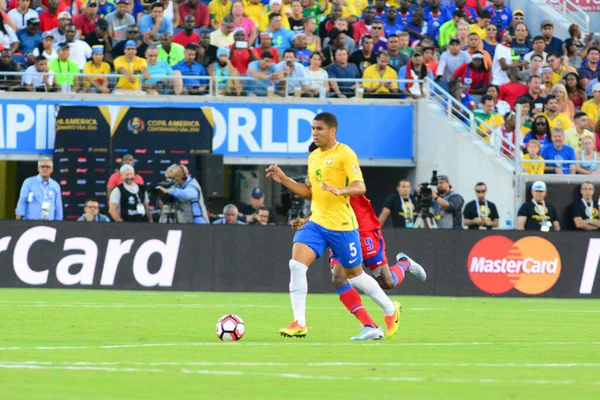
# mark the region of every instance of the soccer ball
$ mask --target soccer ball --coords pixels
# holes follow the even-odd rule
[[[237,341],[243,338],[245,332],[245,328],[243,320],[238,316],[234,314],[228,314],[221,317],[218,321],[216,325],[216,331],[217,335],[221,340],[226,341]]]

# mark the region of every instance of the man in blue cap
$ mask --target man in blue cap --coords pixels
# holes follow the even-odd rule
[[[249,223],[257,220],[257,211],[261,208],[265,207],[265,197],[263,189],[260,187],[254,187],[251,193],[250,204],[244,205],[239,208],[240,217],[244,221]],[[268,224],[276,224],[275,213],[273,209],[269,207],[269,217]]]

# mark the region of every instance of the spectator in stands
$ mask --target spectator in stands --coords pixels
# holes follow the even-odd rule
[[[109,23],[108,34],[115,45],[128,39],[127,34],[129,28],[136,25],[136,19],[127,12],[129,3],[129,0],[117,0],[116,10],[107,14],[103,19]],[[137,33],[139,37],[139,31]]]
[[[398,9],[394,7],[388,7],[386,10],[386,17],[384,23],[384,33],[387,39],[392,34],[396,35],[399,33],[404,31],[404,26],[401,21],[397,17],[398,13]],[[356,25],[362,21],[358,21],[353,28],[354,32],[356,32]],[[363,18],[364,20],[364,13]],[[366,8],[365,11],[366,14]]]
[[[487,185],[482,182],[478,182],[475,187],[476,199],[466,204],[463,212],[464,224],[468,229],[473,230],[481,229],[484,230],[490,230],[499,226],[499,215],[495,204],[486,199]]]
[[[39,19],[40,17],[40,28],[39,26],[40,31],[45,32],[52,30],[58,26],[58,15],[59,13],[58,8],[61,0],[48,0],[47,6],[47,10],[40,14]]]
[[[511,37],[505,30],[501,37],[501,41],[496,45],[492,59],[493,59],[492,66],[492,83],[498,86],[510,82],[509,78],[506,72],[511,66],[519,68],[526,64],[519,62],[512,61],[512,52],[510,47]],[[515,78],[518,82],[519,77],[518,73]]]
[[[303,33],[298,33],[294,35],[293,42],[293,48],[296,54],[297,61],[305,67],[308,67],[310,63],[310,56],[312,53],[312,51],[306,48],[306,35]]]
[[[381,212],[378,218],[382,227],[383,227],[387,219],[391,214],[392,220],[392,226],[395,228],[412,228],[417,215],[417,211],[414,199],[411,195],[411,184],[409,180],[405,178],[400,180],[396,188],[398,193],[391,195],[386,198]]]
[[[368,67],[372,65],[376,64],[377,60],[376,55],[373,51],[374,45],[374,40],[373,36],[369,34],[365,34],[361,40],[361,48],[353,53],[349,58],[349,62],[355,65],[358,69],[361,75],[361,76]]]
[[[405,66],[401,67],[397,77],[401,80],[423,80],[427,77],[431,79],[433,78],[433,74],[427,68],[424,63],[423,54],[417,50],[413,52],[410,61]],[[401,93],[406,96],[416,99],[422,98],[424,97],[423,88],[423,83],[401,81],[398,87]]]
[[[519,61],[523,61],[525,55],[532,51],[532,44],[528,36],[528,32],[526,24],[521,22],[517,24],[514,30],[514,37],[510,45],[515,55],[518,55]]]
[[[116,187],[123,183],[122,177],[120,171],[117,169],[109,178],[107,185],[107,197],[110,198],[111,191]],[[128,165],[135,167],[135,161],[134,157],[130,154],[126,154],[119,160],[118,158],[116,161],[120,162],[121,166]],[[134,183],[144,186],[144,182],[143,178],[139,175],[135,174],[133,179]]]
[[[467,0],[455,0],[449,3],[454,3],[454,5],[450,4],[450,5],[443,4],[444,7],[448,8],[449,12],[453,13],[454,11],[458,10],[462,11],[465,15],[465,20],[469,23],[477,20],[478,18],[477,10],[474,7],[466,6]]]
[[[83,74],[104,75],[110,74],[110,65],[103,61],[104,55],[104,48],[100,45],[92,47],[92,60],[86,63],[83,69]],[[89,93],[100,93],[107,94],[111,92],[108,87],[109,79],[101,76],[95,76],[93,77],[84,77],[83,88],[82,92]]]
[[[180,71],[174,71],[167,61],[162,60],[158,60],[158,49],[154,46],[150,46],[146,51],[145,57],[147,61],[148,73],[151,79],[143,81],[142,89],[150,94],[159,94],[163,95],[172,94],[178,95],[181,94],[183,87]],[[178,77],[171,79],[167,78],[167,76]]]
[[[337,48],[335,51],[335,63],[329,66],[328,71],[329,78],[334,80],[330,82],[331,88],[337,98],[345,98],[354,97],[357,86],[361,86],[359,82],[338,82],[334,79],[360,79],[361,75],[356,65],[348,62],[348,51],[344,48]]]
[[[77,33],[75,24],[70,24],[65,27],[65,33],[66,41],[70,48],[70,59],[74,61],[77,65],[80,71],[83,69],[88,59],[90,59],[92,54],[92,50],[90,46],[83,40],[75,39]]]
[[[427,23],[427,35],[431,38],[437,43],[440,37],[440,27],[446,22],[452,20],[452,15],[448,8],[444,8],[440,7],[441,0],[428,0],[428,6],[424,8],[424,19]],[[414,17],[414,11],[413,14]]]
[[[250,223],[255,220],[257,215],[261,209],[265,209],[269,211],[267,220],[265,224],[276,225],[275,213],[272,209],[265,207],[265,195],[263,189],[259,187],[254,187],[252,190],[249,204],[246,204],[240,207],[239,212],[238,218],[247,223]]]
[[[554,26],[552,20],[543,20],[540,26],[541,32],[544,39],[546,45],[545,50],[548,53],[556,52],[561,54],[563,51],[563,41],[553,36],[554,32]]]
[[[405,32],[401,32],[398,34],[399,42],[399,51],[404,54],[405,54],[410,58],[413,52],[413,48],[409,45],[410,35]],[[419,43],[423,48],[429,47],[433,47],[433,41],[429,38],[425,38]]]
[[[490,70],[490,80],[491,82],[491,77],[492,59],[489,53],[483,49],[482,42],[478,35],[474,33],[469,33],[468,47],[465,51],[471,56],[477,52],[482,53],[484,57],[483,61],[484,65],[489,72]]]
[[[275,68],[273,53],[267,52],[263,52],[261,55],[259,60],[251,62],[248,67],[248,75],[253,78],[253,81],[249,82],[247,90],[251,96],[266,96],[270,88],[273,88],[273,93],[275,83],[283,77],[282,73]]]
[[[119,171],[123,182],[110,192],[109,210],[109,214],[115,222],[145,222],[154,223],[148,206],[149,200],[147,191],[144,185],[138,185],[135,181],[135,171],[133,166],[129,165],[122,165]]]
[[[113,48],[111,53],[114,60],[115,58],[125,55],[125,44],[129,41],[133,41],[135,44],[137,49],[136,54],[139,57],[144,57],[146,49],[148,48],[148,44],[140,40],[140,34],[138,26],[132,25],[127,30],[127,40],[117,43]]]
[[[25,29],[27,26],[30,19],[37,19],[39,25],[39,16],[38,12],[31,8],[30,9],[31,0],[19,0],[17,7],[10,10],[7,14],[10,19],[15,26],[17,30]]]
[[[480,95],[485,94],[490,83],[490,73],[485,66],[484,61],[484,55],[479,51],[477,51],[471,55],[472,60],[471,63],[462,65],[453,73],[451,80],[459,80],[464,86],[466,94],[475,95]]]
[[[252,20],[255,25],[257,29],[259,28],[262,16],[268,12],[267,5],[262,4],[260,0],[249,0],[245,5],[245,14]]]
[[[179,44],[173,42],[173,36],[170,32],[166,32],[161,35],[160,43],[157,47],[159,52],[158,59],[166,61],[173,67],[184,59],[185,47]]]
[[[272,13],[269,16],[269,21],[268,32],[272,34],[273,45],[282,55],[285,50],[292,47],[292,42],[293,32],[290,30],[282,27],[282,18],[280,14]]]
[[[237,28],[243,28],[245,35],[244,39],[253,44],[258,36],[256,26],[253,21],[249,18],[245,16],[244,11],[244,3],[240,0],[234,0],[232,4],[231,15],[234,19],[234,26]]]
[[[38,161],[38,175],[25,179],[22,186],[16,209],[16,220],[63,220],[63,208],[60,185],[51,176],[53,169],[53,161],[49,158],[43,158]]]
[[[495,52],[496,47],[498,43],[498,30],[496,25],[490,23],[486,28],[486,37],[482,39],[483,49],[488,52],[493,59]]]
[[[145,15],[145,8],[141,1],[142,0],[130,0],[130,4],[128,8],[129,13],[133,16],[136,21],[139,22],[143,15]]]
[[[338,0],[339,3],[344,4],[344,12],[343,17],[348,18],[350,23],[355,23],[361,12],[360,2],[356,2],[356,6],[352,5],[349,7],[346,6],[342,0]],[[384,18],[385,20],[386,11],[388,7],[386,4],[386,0],[374,0],[373,3],[375,9],[375,13],[374,20],[383,22]],[[358,15],[352,15],[352,13],[356,14]]]
[[[373,37],[373,53],[378,54],[382,51],[387,49],[387,40],[383,33],[384,25],[382,21],[374,21],[372,25]]]
[[[436,217],[438,228],[443,229],[462,229],[462,212],[461,212],[464,202],[464,200],[461,195],[454,191],[453,191],[447,175],[439,175],[438,177],[437,192],[432,190],[433,207],[434,215],[439,216],[439,221],[437,217]]]
[[[347,54],[350,54],[345,45],[346,41],[352,41],[346,35],[345,33],[341,31],[337,28],[333,28],[328,32],[328,37],[331,41],[330,44],[323,49],[324,60],[323,61],[323,67],[327,68],[335,62],[335,55],[338,49],[344,48]]]
[[[516,114],[514,111],[510,111],[503,116],[504,121],[504,125],[500,129],[498,133],[498,141],[500,145],[500,149],[504,155],[510,158],[514,158],[516,153],[517,147]],[[523,125],[520,128],[523,135],[523,130],[527,129]]]
[[[236,77],[240,75],[238,70],[233,65],[229,58],[230,54],[230,50],[226,48],[217,49],[217,61],[208,66],[208,75],[218,79],[213,80],[215,93],[227,96],[242,96],[242,84],[244,83],[239,80],[223,79],[225,77]]]
[[[566,88],[569,99],[573,102],[576,112],[580,111],[583,104],[588,99],[585,91],[580,82],[579,75],[575,73],[569,73],[565,76]]]
[[[448,50],[442,53],[439,63],[435,79],[436,81],[441,82],[442,86],[446,88],[454,73],[461,65],[471,63],[471,56],[466,52],[461,49],[459,40],[453,37],[448,44]]]
[[[581,199],[574,202],[570,208],[572,218],[576,229],[587,231],[597,231],[600,227],[599,204],[593,200],[594,192],[594,185],[590,182],[583,182],[580,188]]]
[[[545,107],[545,111],[541,114],[547,117],[550,124],[550,129],[552,130],[555,128],[560,128],[564,130],[568,130],[572,128],[572,123],[570,117],[566,114],[558,111],[558,102],[555,96],[550,95],[546,97]]]
[[[398,77],[397,73],[393,68],[389,67],[389,54],[386,49],[377,54],[377,62],[366,69],[363,74],[363,79],[367,80],[370,79],[391,80],[394,82],[363,82],[363,86],[365,91],[365,97],[376,98],[393,98],[397,97],[398,91]]]
[[[499,88],[499,99],[506,101],[509,105],[512,110],[515,106],[516,102],[519,97],[526,95],[529,91],[528,86],[519,82],[519,69],[516,67],[510,67],[507,71],[509,82],[501,85]]]
[[[494,4],[485,8],[486,11],[490,12],[491,16],[491,23],[498,27],[498,31],[504,31],[509,27],[512,22],[513,14],[513,10],[509,7],[504,4],[504,0],[493,0],[492,3]]]
[[[576,165],[576,171],[578,174],[591,175],[598,175],[600,165],[595,163],[598,159],[597,153],[595,147],[595,138],[592,136],[584,136],[582,140],[582,150],[576,152],[576,156],[578,161],[582,162]],[[589,160],[589,163],[584,162]]]
[[[479,17],[476,23],[472,23],[470,26],[471,33],[477,34],[480,39],[483,40],[487,37],[487,26],[490,25],[491,20],[491,16],[490,12],[486,10],[482,10],[479,14]]]
[[[530,139],[536,139],[540,143],[542,147],[551,142],[550,133],[550,128],[549,123],[546,117],[541,114],[537,114],[534,118],[531,131],[524,137],[523,142],[523,147],[527,144]]]
[[[530,59],[529,68],[525,70],[520,73],[521,80],[524,82],[529,82],[531,76],[536,76],[541,77],[543,63],[544,63],[543,59],[541,55],[534,54]],[[540,83],[541,85],[541,80]]]
[[[125,55],[115,59],[114,66],[116,72],[124,76],[119,79],[113,92],[115,94],[127,94],[133,91],[139,91],[139,93],[144,93],[140,91],[141,83],[138,77],[141,73],[145,81],[149,79],[147,64],[146,60],[136,55],[137,48],[136,46],[136,42],[132,40],[128,40],[125,44]]]
[[[270,0],[269,5],[270,9],[268,13],[263,14],[260,21],[259,30],[264,32],[269,30],[270,18],[270,14],[279,14],[282,20],[281,23],[281,27],[290,30],[290,26],[288,18],[286,14],[282,10],[282,0]],[[331,12],[331,16],[335,14],[335,3],[333,3],[333,7]],[[327,18],[321,24],[321,26],[327,25]],[[331,22],[331,27],[333,27],[333,22]],[[341,16],[341,10],[339,15]]]
[[[265,226],[269,225],[268,221],[271,214],[270,210],[268,208],[264,207],[259,207],[254,215],[254,219],[250,222],[249,221],[249,225],[260,225]]]
[[[330,86],[329,82],[325,80],[328,76],[327,72],[321,67],[323,59],[322,53],[318,52],[313,52],[310,57],[310,63],[306,70],[308,82],[308,90],[312,92],[313,96],[322,98],[326,97],[330,90]]]
[[[450,89],[450,93],[454,99],[458,100],[463,106],[469,110],[474,111],[476,110],[476,103],[474,99],[470,94],[466,94],[464,86],[462,82],[458,80],[451,82]],[[462,109],[454,104],[452,104],[452,111],[454,115],[462,121],[466,123],[468,119],[467,113]],[[448,107],[448,102],[444,103],[444,108]]]
[[[29,57],[29,63],[35,62],[35,59],[41,55],[42,55],[47,59],[48,63],[59,56],[53,45],[54,39],[51,32],[44,32],[42,35],[42,43],[37,46],[32,52]]]
[[[460,10],[455,10],[452,15],[452,19],[442,24],[439,30],[439,37],[438,44],[441,49],[444,49],[448,45],[451,38],[457,37],[457,30],[459,21],[465,22],[465,16],[464,12]],[[467,26],[467,33],[468,31],[468,24]]]
[[[173,66],[173,70],[179,70],[183,77],[198,77],[207,75],[205,68],[196,61],[197,54],[196,53],[196,46],[189,44],[185,48],[184,59],[177,64]],[[208,87],[208,81],[204,79],[187,79],[183,78],[184,93],[190,95],[200,95],[205,94]]]
[[[164,13],[165,5],[159,1],[156,1],[150,5],[150,14],[144,15],[139,21],[138,26],[144,40],[147,43],[156,45],[160,43],[161,36],[166,32],[173,34],[173,26],[171,21],[167,18],[165,18]]]
[[[588,51],[586,59],[587,61],[578,71],[579,75],[581,79],[581,83],[582,87],[587,87],[588,83],[592,80],[596,79],[600,77],[600,68],[598,68],[598,63],[600,59],[600,49],[595,47],[591,47]]]
[[[291,9],[290,7],[291,13],[287,16],[290,24],[290,28],[294,34],[302,33],[304,28],[303,23],[303,8],[300,0],[292,0],[290,4],[291,4]]]
[[[531,127],[533,120],[531,113],[531,109],[529,100],[526,97],[522,96],[517,99],[515,106],[521,105],[521,117],[522,125],[521,130],[524,137],[531,129]]]
[[[415,8],[412,13],[412,17],[410,22],[405,25],[405,30],[410,36],[410,42],[419,41],[427,37],[428,24],[425,21],[425,14],[422,8]]]
[[[502,116],[511,111],[511,108],[508,102],[499,99],[499,88],[494,85],[489,85],[486,91],[487,95],[491,96],[494,103],[494,110]]]
[[[583,61],[580,50],[577,47],[576,42],[572,39],[568,39],[564,41],[564,45],[565,55],[567,59],[569,65],[574,68],[577,69],[581,68]]]
[[[229,15],[232,5],[231,1],[225,0],[212,0],[208,5],[209,10],[210,14],[210,23],[213,30],[218,30],[221,24],[225,17]],[[232,27],[231,31],[234,29]],[[276,1],[282,1],[278,0]]]
[[[219,47],[228,47],[232,45],[234,41],[233,32],[235,28],[235,22],[233,16],[229,15],[223,19],[220,28],[210,33],[210,44]]]
[[[113,12],[117,9],[117,6],[112,2],[107,1],[109,0],[97,0],[98,4],[98,10],[97,15],[102,19],[103,19],[109,14]],[[118,1],[117,4],[118,6]]]
[[[573,103],[568,97],[565,86],[560,83],[553,85],[551,90],[551,94],[556,97],[558,106],[559,113],[563,113],[567,115],[572,122],[575,114],[575,108]]]
[[[98,199],[90,198],[85,201],[84,212],[81,217],[78,218],[77,221],[98,222],[110,222],[109,217],[103,214],[99,213],[100,209]]]
[[[518,211],[517,226],[517,230],[530,230],[546,232],[551,230],[560,231],[560,225],[555,206],[545,202],[547,191],[546,184],[542,181],[535,181],[531,188],[532,200],[523,204]]]
[[[66,92],[77,92],[81,86],[81,76],[65,76],[60,74],[79,74],[80,72],[79,66],[70,57],[70,47],[67,42],[63,42],[58,45],[58,57],[49,62],[48,67],[56,76],[54,80],[54,85],[59,91]]]
[[[532,50],[523,57],[523,62],[531,62],[532,55],[538,55],[542,57],[543,63],[545,63],[547,58],[546,45],[544,38],[541,36],[535,36],[532,41]]]
[[[540,114],[543,110],[543,104],[545,100],[541,95],[541,78],[536,75],[531,75],[528,80],[528,93],[521,97],[526,99],[529,101],[531,113],[534,114]]]
[[[586,113],[588,120],[590,128],[595,126],[596,122],[600,120],[599,115],[600,117],[600,83],[596,83],[593,88],[593,97],[585,102],[582,107],[582,112]]]
[[[197,57],[196,61],[201,64],[206,68],[211,64],[217,59],[216,53],[218,48],[210,43],[210,31],[206,29],[200,31],[200,37],[199,42],[197,48]]]
[[[259,36],[259,47],[252,48],[258,60],[264,51],[269,52],[273,55],[273,59],[277,62],[281,62],[281,55],[277,49],[272,46],[272,40],[271,33],[267,32],[261,32]]]
[[[58,44],[66,41],[66,35],[65,33],[66,27],[72,23],[72,19],[71,14],[65,11],[58,13],[58,25],[54,28],[51,31],[55,40],[55,46]]]
[[[554,128],[551,132],[552,142],[544,146],[541,151],[541,155],[546,161],[553,160],[576,161],[576,156],[573,147],[564,144],[564,130],[561,128]],[[569,164],[546,162],[545,171],[546,174],[576,174],[576,164]]]
[[[304,34],[306,35],[306,39],[307,49],[313,51],[321,51],[322,48],[321,39],[316,33],[317,25],[315,18],[311,17],[304,17]]]
[[[84,39],[87,44],[91,47],[98,46],[102,46],[105,54],[105,59],[108,61],[112,61],[112,57],[110,53],[112,50],[112,40],[110,36],[108,31],[109,25],[107,21],[103,19],[97,21],[94,31],[87,34]]]
[[[200,37],[194,30],[196,24],[194,14],[187,14],[183,19],[183,30],[173,36],[173,41],[178,44],[185,47],[188,44],[198,44]]]
[[[179,5],[179,9],[180,17],[184,22],[184,29],[186,28],[185,23],[186,17],[190,15],[194,17],[194,28],[210,28],[210,12],[207,6],[198,0],[187,0]],[[185,45],[189,43],[179,43]]]
[[[38,56],[35,61],[35,63],[26,69],[22,77],[21,83],[24,89],[28,91],[39,91],[46,92],[50,91],[53,86],[53,75],[40,75],[40,73],[45,73],[49,72],[47,59],[43,56]]]
[[[549,52],[547,57],[547,61],[549,66],[552,70],[552,84],[554,85],[563,81],[565,75],[570,72],[576,72],[575,68],[563,64],[563,59],[559,53],[553,52]]]
[[[37,17],[28,19],[26,28],[17,31],[16,35],[18,40],[19,46],[18,50],[22,53],[23,56],[27,58],[29,54],[31,54],[36,47],[42,43],[42,33],[38,30],[40,22],[39,19]]]
[[[388,38],[388,51],[390,59],[389,66],[397,72],[404,66],[409,62],[409,57],[405,54],[399,51],[399,38],[397,34],[391,34]]]
[[[296,61],[295,51],[291,49],[284,50],[283,61],[282,61],[276,65],[276,69],[286,78],[293,78],[287,82],[287,94],[291,95],[296,94],[297,98],[299,95],[308,96],[312,95],[312,91],[310,91],[308,85],[306,71],[304,66]],[[286,82],[283,80],[278,83],[278,91],[285,97]]]
[[[551,89],[553,85],[552,80],[553,73],[551,68],[545,65],[542,69],[541,80],[542,78],[542,83],[540,87],[541,89],[541,93],[542,97],[548,97],[551,93]]]
[[[340,32],[344,33],[346,38],[344,42],[344,46],[348,51],[349,54],[352,54],[356,50],[357,42],[352,41],[351,31],[349,27],[348,22],[345,18],[338,18],[335,22],[335,26]],[[328,37],[324,39],[323,44],[324,46],[328,46],[332,40]]]
[[[158,0],[163,4],[164,8],[163,18],[170,22],[173,28],[179,28],[182,20],[181,19],[179,11],[179,7],[174,0]]]
[[[17,51],[19,47],[19,40],[14,30],[0,18],[0,45],[5,48],[10,50],[13,53]]]
[[[246,225],[246,224],[238,219],[238,210],[236,206],[232,204],[227,204],[223,210],[223,217],[216,220],[211,223],[216,225],[220,224]],[[212,0],[214,1],[218,1],[220,0]]]
[[[101,18],[97,15],[98,11],[98,5],[97,0],[89,0],[85,9],[85,12],[78,15],[74,18],[72,22],[76,26],[77,32],[78,37],[83,37],[89,33],[93,32],[96,26],[96,22]]]
[[[594,142],[595,140],[594,133],[587,129],[588,127],[588,119],[586,114],[582,112],[577,112],[574,117],[574,127],[570,129],[565,131],[565,144],[569,145],[575,150],[576,154],[580,153],[582,149],[582,140],[586,137],[590,137]]]
[[[536,175],[544,174],[545,164],[544,162],[528,162],[526,161],[536,160],[540,161],[544,159],[539,154],[541,150],[540,142],[536,139],[531,139],[527,142],[526,149],[526,154],[522,157],[523,162],[522,164],[523,172]]]
[[[495,109],[494,99],[488,93],[481,98],[482,108],[474,111],[476,122],[479,126],[477,130],[477,133],[490,143],[493,135],[499,131],[504,124],[503,114],[497,112]],[[492,131],[489,131],[491,127]]]

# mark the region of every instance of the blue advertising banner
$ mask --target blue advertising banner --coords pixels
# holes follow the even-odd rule
[[[135,101],[128,99],[127,106],[141,108],[202,108],[207,116],[212,115],[209,121],[214,128],[213,153],[231,157],[241,157],[256,158],[260,157],[305,158],[311,139],[311,121],[317,113],[325,111],[334,113],[339,120],[338,140],[347,144],[356,151],[359,158],[413,160],[413,106],[404,104],[389,105],[385,104],[291,104],[218,102],[206,103]],[[52,99],[35,100],[0,99],[0,154],[51,154],[54,148],[56,116],[60,106],[108,106],[111,115],[118,115],[121,105],[111,101],[88,101]]]

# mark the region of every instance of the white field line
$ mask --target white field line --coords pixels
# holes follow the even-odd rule
[[[460,362],[456,363],[440,362],[425,363],[421,362],[345,362],[341,361],[327,362],[230,362],[196,361],[185,362],[173,361],[147,362],[95,361],[66,361],[62,362],[44,361],[0,361],[0,366],[22,365],[41,366],[64,366],[115,367],[122,366],[145,367],[164,367],[173,366],[177,367],[190,366],[218,366],[225,367],[229,366],[244,367],[358,367],[464,367],[469,368],[474,367],[479,368],[483,367],[490,368],[600,368],[600,363],[581,363],[577,362],[561,363],[484,363]]]
[[[48,346],[26,347],[0,347],[0,351],[66,350],[82,350],[115,349],[157,347],[185,347],[208,346],[240,346],[244,347],[249,346],[267,347],[290,346],[322,346],[326,347],[337,346],[361,346],[402,347],[406,346],[413,347],[434,347],[457,346],[551,346],[578,345],[600,345],[600,342],[566,341],[533,341],[529,342],[525,341],[497,342],[403,342],[375,341],[363,343],[349,342],[314,342],[297,340],[284,342],[220,342],[216,340],[209,342],[171,343],[122,344],[116,345],[86,346]]]
[[[276,309],[289,309],[290,305],[246,304],[211,304],[191,303],[187,304],[157,303],[141,304],[119,303],[95,303],[91,302],[61,303],[39,301],[29,302],[0,300],[0,307],[29,307],[36,308],[59,307],[98,308],[195,308],[253,308]],[[404,311],[439,311],[444,312],[448,311],[457,312],[500,312],[496,309],[464,308],[434,308],[404,307]],[[554,313],[558,312],[567,313],[600,313],[599,309],[527,309],[516,311],[533,312],[547,312]],[[308,309],[317,309],[338,310],[343,306],[307,306]],[[505,310],[513,312],[516,310]]]

